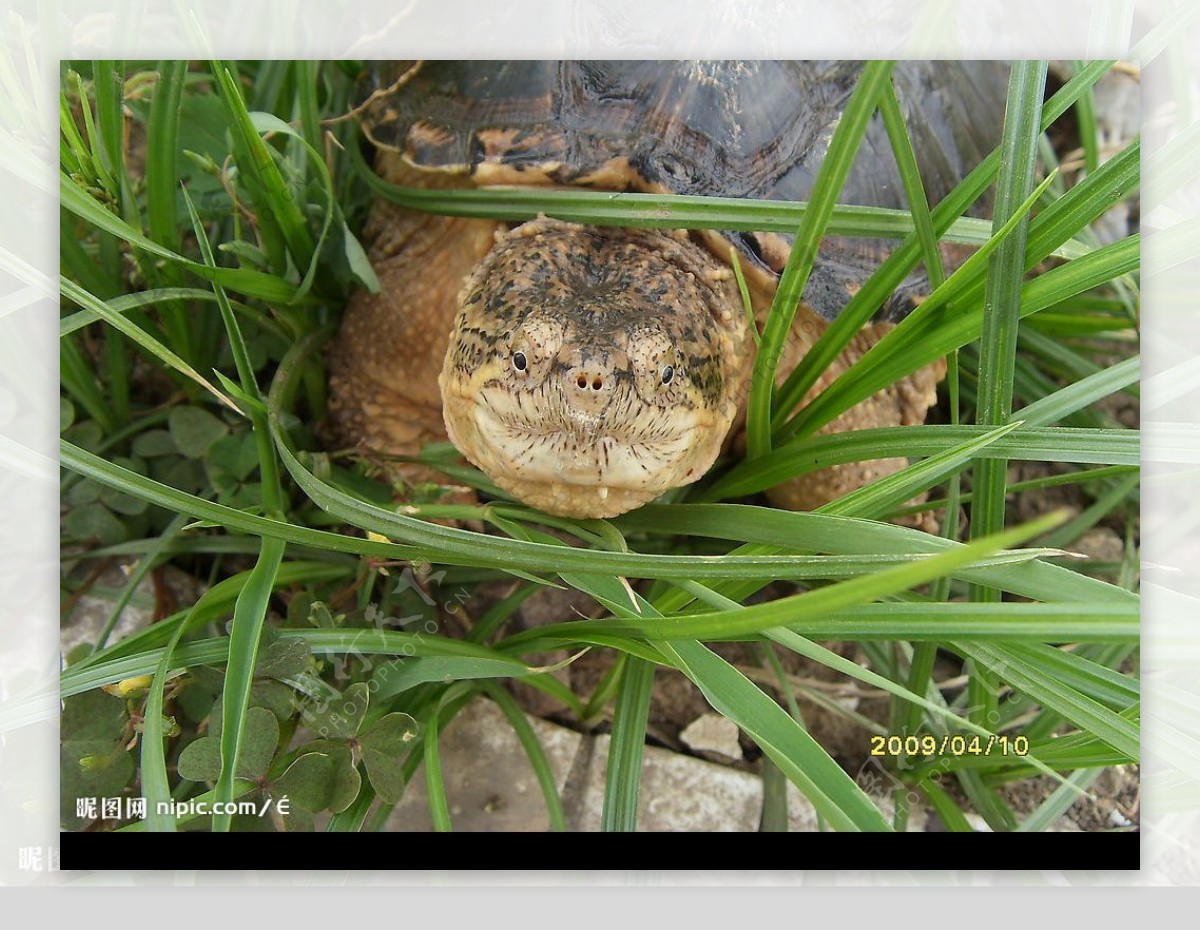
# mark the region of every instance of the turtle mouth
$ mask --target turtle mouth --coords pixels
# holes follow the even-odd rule
[[[697,449],[697,436],[705,418],[694,408],[653,406],[645,403],[631,390],[620,391],[600,410],[582,410],[554,391],[511,392],[497,385],[483,388],[476,396],[472,417],[489,475],[498,480],[566,485],[656,493],[696,479],[711,463],[689,463]]]

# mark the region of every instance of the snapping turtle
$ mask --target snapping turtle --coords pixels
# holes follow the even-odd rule
[[[725,445],[745,396],[755,346],[729,259],[736,249],[757,313],[768,307],[791,245],[785,235],[586,227],[543,217],[519,225],[418,213],[378,200],[367,221],[366,238],[382,291],[353,298],[331,356],[331,413],[341,439],[385,452],[412,456],[422,444],[447,437],[499,486],[526,503],[552,513],[580,517],[612,517],[703,476]],[[390,62],[364,71],[358,115],[377,152],[375,169],[391,183],[431,188],[503,185],[574,187],[806,201],[834,127],[862,68],[854,62],[539,62]],[[893,78],[931,202],[939,199],[998,142],[1005,97],[1005,68],[999,63],[908,62],[897,65]],[[817,257],[796,317],[788,353],[793,365],[887,252],[880,243],[827,238]],[[943,370],[935,364],[867,400],[824,428],[828,431],[923,422]],[[904,194],[889,142],[877,116],[861,146],[840,199],[843,203],[903,208]],[[892,460],[840,466],[790,482],[771,495],[782,506],[810,509],[904,463]],[[919,299],[922,282],[912,277],[888,302],[812,390],[819,390],[862,353]]]

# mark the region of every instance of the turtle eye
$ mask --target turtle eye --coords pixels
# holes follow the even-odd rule
[[[675,372],[674,366],[670,365],[666,365],[662,370],[661,375],[661,381],[663,385],[668,385],[672,382]]]
[[[528,367],[528,361],[526,356],[522,351],[513,352],[512,359],[512,364],[515,370],[522,373],[526,371]]]

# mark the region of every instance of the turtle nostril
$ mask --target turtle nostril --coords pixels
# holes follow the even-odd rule
[[[586,395],[600,395],[607,391],[612,385],[613,372],[597,365],[585,365],[571,370],[567,377],[567,384],[573,384],[578,391]]]

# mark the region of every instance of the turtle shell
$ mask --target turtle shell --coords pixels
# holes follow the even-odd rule
[[[466,174],[477,184],[576,185],[604,189],[797,201],[808,200],[833,132],[863,67],[858,61],[433,61],[376,63],[364,71],[359,86],[359,113],[366,133],[376,145],[397,151],[415,168]],[[999,143],[1005,104],[1007,66],[1001,62],[898,62],[893,79],[929,202],[937,203]],[[827,319],[834,319],[852,292],[888,252],[887,242],[831,239],[825,242],[804,294],[806,302]],[[904,209],[908,204],[882,119],[875,114],[839,199],[841,203]],[[789,252],[788,236],[730,232],[724,234],[752,267],[778,275]],[[910,279],[883,311],[887,318],[903,315],[920,283]]]

